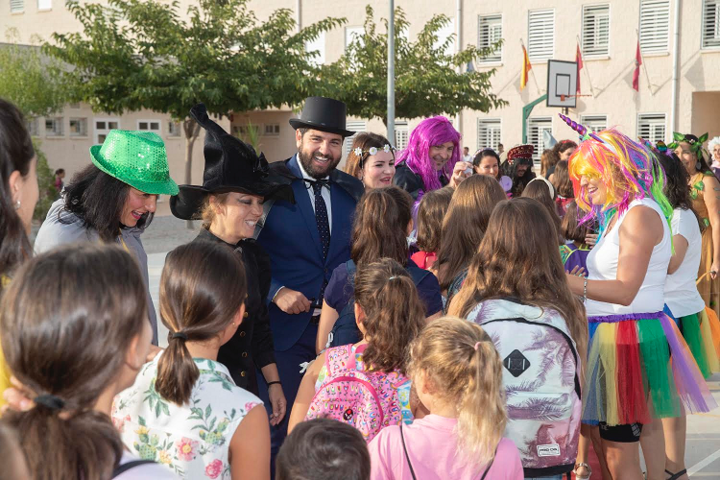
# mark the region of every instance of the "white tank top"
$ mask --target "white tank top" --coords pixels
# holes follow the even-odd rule
[[[693,211],[676,208],[671,223],[673,236],[680,235],[688,241],[688,247],[682,263],[674,273],[667,276],[665,287],[665,301],[673,315],[677,318],[695,314],[705,309],[705,304],[697,289],[696,281],[702,254],[702,239],[699,224]]]
[[[620,227],[630,209],[640,205],[652,208],[661,217],[663,228],[663,237],[660,243],[654,247],[644,280],[636,296],[629,306],[608,303],[587,299],[586,307],[588,316],[602,316],[638,313],[652,313],[662,311],[664,306],[664,288],[667,275],[667,270],[671,255],[671,236],[669,227],[659,206],[654,200],[647,198],[632,201],[627,210],[617,221],[611,230],[606,232],[589,254],[587,260],[588,280],[616,280],[619,254],[619,233]]]

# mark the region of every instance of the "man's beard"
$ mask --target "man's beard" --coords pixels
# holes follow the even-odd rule
[[[312,158],[315,154],[308,156],[305,153],[302,149],[298,151],[298,156],[304,169],[309,176],[315,179],[322,179],[329,175],[337,166],[342,158],[333,159],[329,157],[331,160],[323,170],[317,168],[312,162]]]

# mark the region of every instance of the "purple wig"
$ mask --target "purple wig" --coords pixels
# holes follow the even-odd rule
[[[450,142],[454,144],[452,156],[441,170],[449,181],[455,164],[460,158],[460,151],[459,144],[461,136],[445,116],[435,116],[424,120],[414,129],[409,138],[408,146],[399,155],[396,162],[396,166],[403,162],[416,174],[420,176],[423,182],[426,192],[438,189],[442,187],[439,177],[439,173],[435,169],[433,161],[428,154],[431,147]]]

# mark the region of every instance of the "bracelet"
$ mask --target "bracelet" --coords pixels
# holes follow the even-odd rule
[[[587,293],[588,279],[586,276],[584,280],[583,293],[583,303],[586,303],[587,299]]]
[[[275,381],[267,382],[267,384],[268,388],[273,385],[276,384],[281,385],[281,381],[277,380],[279,381]]]

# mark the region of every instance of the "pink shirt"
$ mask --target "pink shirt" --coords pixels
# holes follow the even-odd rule
[[[457,455],[457,439],[454,430],[458,419],[442,417],[437,415],[428,415],[422,419],[416,420],[411,424],[402,426],[408,452],[416,477],[423,480],[444,479],[480,479],[485,470],[485,465],[480,466],[463,461],[463,457]],[[399,426],[390,426],[383,429],[369,444],[371,463],[371,480],[395,479],[400,480],[413,480],[403,449]],[[524,480],[520,457],[517,449],[511,440],[503,438],[498,445],[496,456],[485,480]]]

